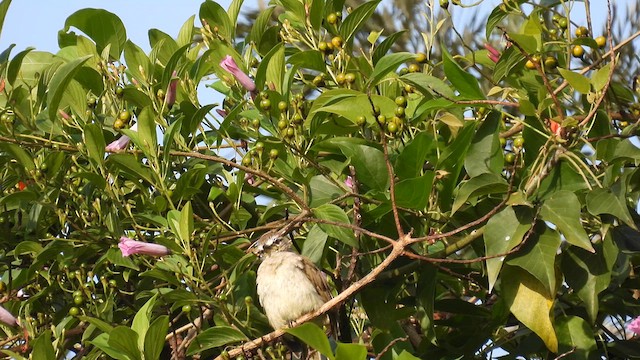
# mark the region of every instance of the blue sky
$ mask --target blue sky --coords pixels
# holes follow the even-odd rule
[[[58,51],[57,35],[58,31],[64,28],[64,24],[67,17],[76,11],[83,8],[102,8],[118,15],[124,24],[129,38],[144,49],[149,50],[147,31],[152,28],[161,30],[173,36],[177,35],[181,26],[190,16],[197,15],[201,4],[204,0],[83,0],[13,0],[9,8],[0,37],[0,51],[6,49],[10,44],[15,43],[17,47],[11,52],[15,54],[31,45],[39,50],[49,51],[54,53]],[[231,0],[222,0],[217,2],[227,9]],[[196,16],[196,25],[200,25],[199,21]]]

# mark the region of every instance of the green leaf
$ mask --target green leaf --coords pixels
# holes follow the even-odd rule
[[[0,34],[3,27],[4,21],[9,7],[11,3],[11,0],[3,0],[0,4]]]
[[[138,334],[133,330],[124,326],[119,326],[114,328],[109,335],[108,345],[112,348],[128,358],[132,360],[142,360],[142,353],[137,346],[138,342]]]
[[[616,196],[613,192],[611,188],[597,188],[587,193],[586,200],[587,210],[593,215],[609,214],[616,217],[631,227],[637,230],[636,226],[631,216],[628,208],[625,202],[626,200],[626,194],[621,194],[621,196]]]
[[[570,244],[577,246],[589,251],[593,252],[594,250],[588,236],[583,227],[580,221],[581,215],[581,205],[576,195],[569,191],[559,191],[549,197],[544,203],[539,214],[543,219],[556,225],[559,230]]]
[[[597,91],[601,91],[607,83],[611,69],[611,63],[608,63],[602,67],[595,72],[592,77],[591,82],[596,92]]]
[[[124,56],[128,69],[128,71],[133,77],[135,79],[142,84],[147,84],[152,81],[153,73],[152,66],[149,59],[142,49],[131,41],[129,40],[125,43],[124,50]]]
[[[52,334],[50,330],[46,330],[41,333],[32,343],[33,349],[31,355],[32,359],[42,359],[51,360],[56,359],[55,352],[52,343]]]
[[[237,25],[237,20],[241,10],[244,0],[232,0],[232,1],[227,11],[229,20],[230,20],[231,24],[231,34],[235,34],[235,29]]]
[[[486,39],[490,39],[491,35],[493,31],[502,20],[507,16],[507,11],[503,10],[503,6],[496,6],[493,10],[489,16],[487,22],[485,31],[485,35]]]
[[[81,58],[79,58],[60,67],[54,75],[50,83],[47,97],[49,118],[52,122],[57,116],[60,102],[67,88],[67,87],[82,64],[92,57],[90,54]]]
[[[145,107],[138,115],[137,119],[138,129],[137,131],[139,143],[137,144],[146,156],[151,159],[155,159],[158,153],[158,149],[156,129],[156,123],[154,119],[154,110],[150,107]],[[135,142],[135,137],[131,136],[131,140]]]
[[[561,267],[566,282],[577,294],[582,301],[591,322],[594,323],[597,319],[599,308],[599,300],[598,295],[609,286],[611,279],[613,267],[618,257],[619,251],[613,241],[611,236],[606,236],[603,241],[595,244],[596,253],[591,253],[579,248],[570,248],[563,251]]]
[[[183,47],[191,44],[193,40],[194,27],[194,23],[195,15],[193,15],[186,20],[180,29],[178,36],[176,40],[178,46]]]
[[[430,153],[434,143],[433,135],[427,132],[420,132],[407,144],[395,161],[394,170],[397,176],[401,179],[405,179],[418,177],[422,172],[428,154]]]
[[[501,113],[496,111],[491,111],[486,117],[477,131],[465,160],[464,166],[470,177],[475,177],[484,173],[490,173],[501,174],[504,163],[503,149],[500,144],[499,127],[502,122],[501,117]]]
[[[576,90],[583,94],[588,94],[591,90],[589,79],[583,75],[573,72],[573,71],[561,68],[557,69],[565,80]]]
[[[443,186],[439,198],[443,207],[448,208],[453,200],[452,196],[454,188],[457,186],[459,177],[463,167],[463,159],[468,151],[474,134],[477,122],[467,122],[453,142],[446,147],[438,160],[437,169],[446,170],[448,174],[446,178],[442,180]]]
[[[454,92],[449,85],[437,77],[421,73],[410,73],[402,76],[400,79],[408,83],[416,88],[425,95],[444,96],[450,99],[454,98],[455,96]]]
[[[121,360],[132,360],[124,354],[119,350],[109,345],[109,337],[108,333],[102,333],[97,336],[88,343],[90,343],[98,348],[104,352],[109,356],[114,359]]]
[[[393,360],[420,360],[419,358],[414,356],[405,350],[404,350]]]
[[[536,37],[530,35],[515,33],[509,33],[509,37],[522,48],[523,48],[525,52],[529,54],[533,54],[538,51],[539,43]]]
[[[427,206],[432,187],[433,181],[435,174],[434,172],[428,172],[424,175],[419,177],[403,180],[396,183],[395,192],[395,198],[398,206],[418,210],[422,210]]]
[[[352,146],[345,146],[340,149],[344,155],[350,158],[351,164],[355,167],[357,179],[363,184],[373,189],[381,191],[388,189],[389,185],[389,175],[385,164],[384,155],[381,150],[365,145],[356,145]]]
[[[364,26],[366,22],[374,12],[381,0],[376,0],[372,1],[366,2],[356,8],[344,19],[340,27],[339,32],[344,42],[348,47],[352,43],[357,31]]]
[[[199,18],[205,21],[212,30],[214,27],[218,27],[218,32],[226,41],[231,42],[234,36],[232,22],[224,8],[214,1],[208,0],[201,4],[199,14]]]
[[[591,356],[597,349],[597,345],[595,339],[595,335],[590,325],[583,319],[577,316],[566,315],[556,318],[555,326],[559,344],[558,353],[564,353],[571,352],[571,358],[588,360],[594,358]]]
[[[285,50],[284,46],[279,46],[275,52],[270,56],[266,70],[266,78],[265,85],[271,88],[280,93],[284,92],[283,91],[283,82],[285,70]]]
[[[86,124],[83,130],[84,141],[90,159],[96,164],[102,164],[104,160],[105,150],[105,142],[102,131],[101,127],[96,124]]]
[[[317,264],[321,263],[324,250],[328,236],[316,223],[308,232],[302,248],[301,254],[309,259],[313,262]]]
[[[227,326],[216,326],[203,331],[199,334],[190,345],[187,350],[187,356],[191,356],[200,352],[229,344],[248,340],[248,338],[240,331],[234,328]]]
[[[28,53],[35,49],[30,47],[14,56],[9,65],[7,72],[7,82],[13,85],[17,78],[24,59]],[[1,13],[4,2],[0,4],[0,18],[3,18]],[[1,25],[0,30],[1,32]]]
[[[172,57],[174,53],[178,52],[179,47],[174,39],[169,35],[157,29],[150,29],[148,32],[149,42],[153,52],[156,54],[156,58],[163,66],[167,67],[168,62]]]
[[[509,258],[507,264],[514,266],[518,266],[532,275],[543,285],[549,294],[555,293],[556,289],[556,268],[555,264],[556,254],[561,242],[559,234],[553,230],[545,226],[539,226],[543,230],[538,230],[528,239],[523,248]]]
[[[294,54],[287,59],[287,62],[290,64],[295,65],[301,68],[316,70],[322,72],[326,72],[326,66],[323,55],[320,51],[316,50],[308,50],[306,51],[301,51]]]
[[[394,44],[396,40],[404,34],[407,30],[401,30],[386,37],[379,45],[375,47],[374,52],[372,56],[372,61],[375,66],[382,57],[385,56]]]
[[[462,97],[469,99],[484,99],[485,95],[480,88],[477,78],[460,67],[449,53],[445,45],[441,47],[442,50],[444,67],[444,71],[447,78],[452,84],[455,89],[459,92]]]
[[[492,173],[483,173],[463,183],[457,193],[452,207],[452,214],[459,210],[469,199],[489,194],[506,192],[509,186],[505,179],[499,175]]]
[[[314,349],[315,349],[330,360],[334,360],[335,358],[328,339],[324,331],[317,325],[311,322],[308,322],[294,328],[285,329],[286,332],[295,336]]]
[[[70,27],[75,27],[91,38],[96,44],[97,49],[100,54],[109,45],[109,55],[114,60],[119,60],[125,44],[127,40],[126,30],[121,20],[114,14],[102,9],[85,8],[74,13],[66,19],[65,23],[64,32],[68,32]]]
[[[136,179],[143,179],[149,183],[154,185],[154,178],[152,173],[150,169],[142,165],[136,157],[131,154],[110,154],[106,163],[115,165],[119,170],[125,174],[129,175],[130,178]]]
[[[364,345],[360,344],[350,343],[349,344],[337,342],[336,353],[335,360],[364,360],[368,359],[367,354],[367,349]]]
[[[157,298],[157,294],[155,294],[139,309],[134,318],[132,324],[131,329],[135,331],[138,335],[137,340],[138,349],[142,352],[145,348],[145,336],[147,333],[149,328],[151,312]]]
[[[265,55],[260,64],[256,72],[255,81],[257,89],[263,89],[269,79],[267,78],[270,77],[273,82],[273,78],[277,78],[279,73],[282,76],[283,76],[284,72],[284,48],[282,44],[279,44],[273,48]],[[274,65],[270,65],[271,61],[275,57]],[[279,72],[278,72],[276,68],[279,63],[280,67]],[[282,83],[282,77],[280,78],[280,86]]]
[[[261,48],[260,47],[261,40],[264,34],[268,27],[274,9],[273,5],[260,12],[255,20],[247,37],[246,40],[247,43],[255,42],[258,45],[257,48]]]
[[[161,353],[165,343],[165,337],[169,328],[169,319],[168,315],[162,315],[152,322],[148,329],[145,337],[144,348],[145,360],[156,360],[160,359]]]
[[[309,206],[313,208],[331,201],[343,194],[345,191],[330,181],[324,176],[320,175],[312,177],[309,183],[310,190],[311,194],[311,198]]]
[[[558,341],[550,316],[554,298],[546,292],[545,287],[534,277],[527,272],[517,267],[505,266],[502,272],[501,288],[507,306],[513,315],[528,328],[539,336],[551,352],[557,353],[558,349]]]
[[[382,79],[390,72],[395,71],[399,65],[415,57],[415,55],[411,53],[405,52],[399,52],[383,56],[376,64],[372,73],[367,83],[367,87],[375,86]]]
[[[35,169],[35,164],[31,155],[24,149],[18,145],[9,143],[2,142],[0,145],[0,150],[7,152],[22,166],[27,170],[31,170]]]
[[[511,250],[523,240],[524,236],[531,227],[531,217],[525,217],[519,219],[513,207],[507,207],[489,219],[486,225],[484,235],[483,233],[486,255],[491,258],[486,260],[487,273],[489,286],[489,292],[493,289],[503,265],[506,256],[495,257],[499,255],[505,254]]]
[[[325,0],[312,0],[309,12],[309,21],[313,29],[318,32],[322,24],[324,14],[325,4]]]
[[[320,219],[338,223],[351,224],[349,219],[343,209],[333,204],[325,204],[313,209],[314,216]],[[320,228],[330,236],[354,248],[358,248],[359,246],[352,230],[347,228],[336,225],[332,225],[319,223]]]

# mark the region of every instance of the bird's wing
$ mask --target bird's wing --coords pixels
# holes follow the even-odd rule
[[[302,269],[310,280],[321,296],[324,302],[330,301],[331,297],[331,290],[328,283],[327,279],[327,275],[319,269],[306,257],[300,256]]]

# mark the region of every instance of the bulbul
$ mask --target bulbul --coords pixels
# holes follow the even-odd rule
[[[261,262],[257,271],[257,292],[260,302],[271,325],[275,329],[280,329],[288,326],[302,315],[316,310],[332,298],[331,293],[327,280],[327,276],[307,258],[292,251],[292,242],[281,230],[273,233],[268,233],[263,236],[252,245],[251,251],[259,257]]]

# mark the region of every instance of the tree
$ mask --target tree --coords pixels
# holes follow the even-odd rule
[[[127,39],[125,27],[115,15],[99,9],[82,9],[67,18],[57,55],[28,49],[11,56],[11,47],[0,56],[1,262],[3,354],[13,358],[114,358],[119,359],[285,357],[289,350],[278,340],[288,332],[332,359],[486,358],[501,355],[530,358],[640,357],[640,348],[624,325],[640,313],[636,280],[639,246],[640,149],[637,138],[640,112],[635,82],[628,81],[638,65],[616,56],[630,47],[638,33],[614,41],[611,20],[602,36],[570,15],[571,8],[590,4],[546,1],[527,7],[522,0],[503,1],[485,21],[484,41],[502,45],[470,46],[462,36],[443,43],[437,16],[426,18],[430,30],[394,46],[400,34],[363,30],[382,3],[367,1],[347,11],[341,0],[278,1],[261,12],[245,36],[235,36],[242,1],[234,1],[228,10],[209,0],[199,8],[200,28],[189,18],[176,37],[151,29],[149,54]],[[256,258],[245,251],[258,236],[287,224],[301,252],[330,276],[335,297],[315,312],[302,317],[289,329],[271,330],[256,298]],[[352,337],[331,348],[322,329],[307,320],[340,307],[342,329]],[[224,94],[223,105],[200,103],[197,89],[204,84]],[[428,6],[446,19],[441,9],[460,5],[446,0]],[[4,15],[11,1],[4,0],[0,7]]]

